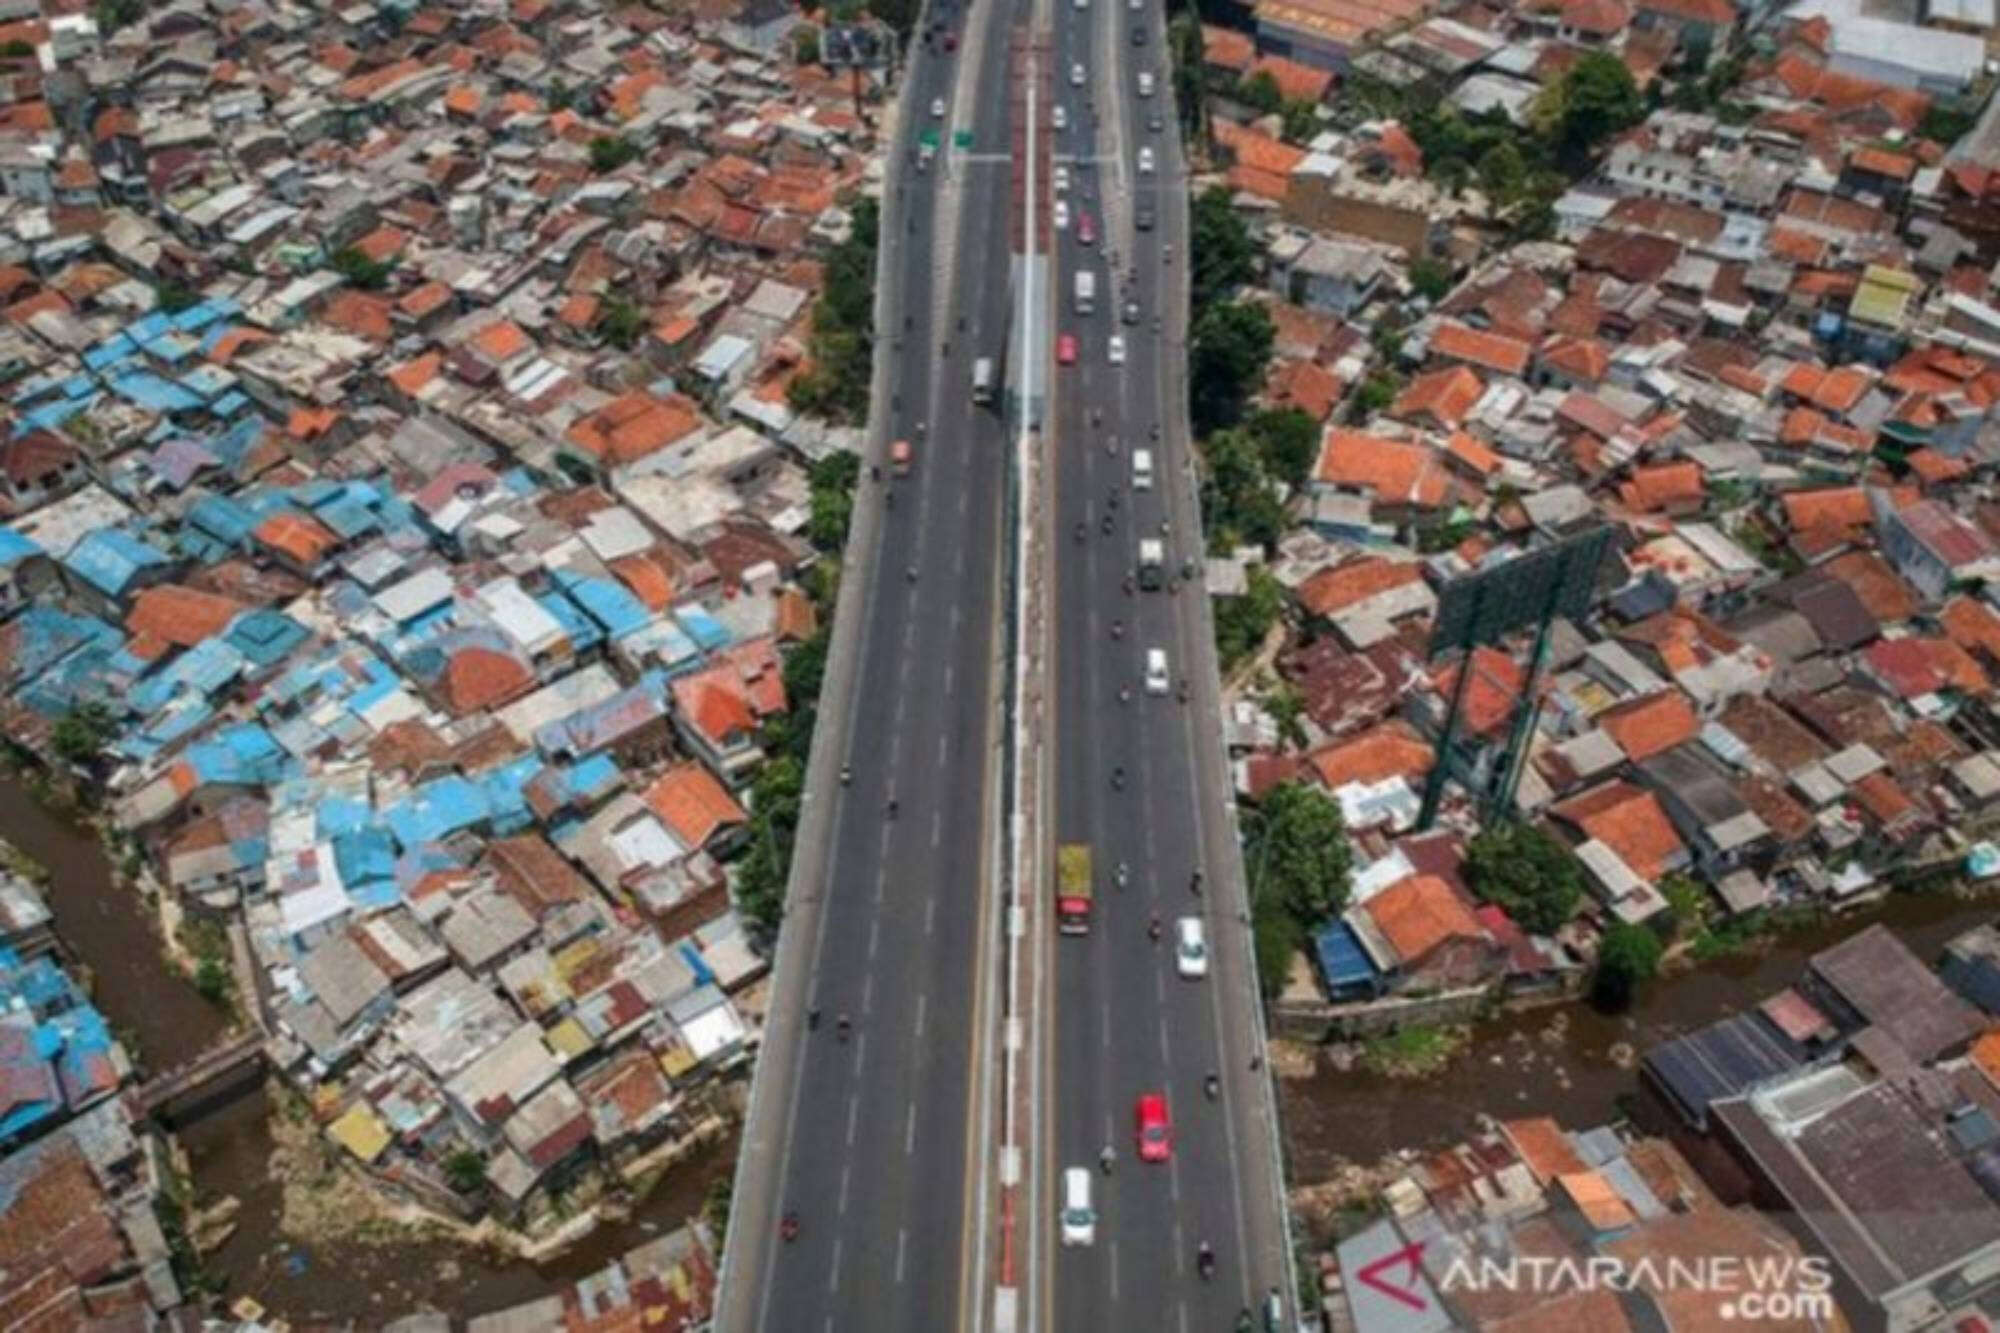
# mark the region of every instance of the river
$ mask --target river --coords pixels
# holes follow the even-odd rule
[[[1810,955],[1878,920],[1886,923],[1925,962],[1934,961],[1949,938],[1996,915],[1993,897],[1936,893],[1894,895],[1882,903],[1777,937],[1760,953],[1711,961],[1655,981],[1628,1015],[1606,1017],[1582,1002],[1506,1014],[1475,1026],[1469,1048],[1445,1070],[1423,1079],[1394,1079],[1357,1069],[1339,1072],[1323,1060],[1312,1077],[1280,1081],[1291,1183],[1306,1186],[1326,1180],[1342,1161],[1370,1166],[1395,1149],[1438,1149],[1467,1138],[1481,1112],[1501,1118],[1549,1115],[1567,1128],[1584,1128],[1617,1118],[1619,1098],[1636,1091],[1638,1073],[1613,1059],[1612,1047],[1624,1042],[1640,1053],[1662,1040],[1748,1008],[1798,979]]]
[[[271,1148],[266,1095],[256,1090],[180,1129],[202,1204],[230,1195],[241,1201],[235,1233],[207,1259],[208,1270],[225,1283],[228,1298],[247,1293],[296,1324],[351,1320],[366,1327],[428,1305],[463,1318],[525,1302],[599,1269],[629,1250],[697,1214],[711,1182],[733,1169],[735,1143],[727,1140],[672,1169],[627,1221],[603,1226],[549,1264],[535,1265],[441,1242],[302,1246],[289,1244],[277,1231],[282,1192],[267,1170]],[[117,885],[95,833],[38,803],[19,780],[0,776],[0,835],[51,872],[50,902],[59,935],[95,980],[95,1001],[143,1068],[158,1071],[195,1056],[224,1032],[225,1019],[164,960],[153,915],[138,895]]]

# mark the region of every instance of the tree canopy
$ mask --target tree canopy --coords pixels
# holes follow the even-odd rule
[[[1226,189],[1214,185],[1196,196],[1190,204],[1190,298],[1194,312],[1200,312],[1231,295],[1236,288],[1254,279],[1257,248],[1247,226],[1234,207]]]
[[[1351,889],[1352,854],[1338,804],[1320,788],[1298,783],[1284,783],[1267,792],[1248,820],[1245,845],[1251,903],[1253,939],[1262,989],[1269,996],[1281,990],[1292,957],[1312,928],[1345,908]]]
[[[641,151],[639,147],[621,135],[599,135],[589,142],[589,159],[593,171],[603,175],[615,170],[638,157]]]
[[[1264,306],[1255,303],[1225,301],[1197,308],[1189,346],[1189,413],[1196,433],[1201,436],[1239,421],[1251,395],[1259,388],[1275,342],[1275,328]]]
[[[1548,105],[1542,109],[1559,159],[1572,170],[1580,169],[1600,142],[1640,121],[1646,114],[1645,103],[1626,65],[1614,55],[1601,51],[1585,52],[1562,76],[1547,96]]]
[[[1523,929],[1536,934],[1551,934],[1570,917],[1585,890],[1581,868],[1567,848],[1539,828],[1519,822],[1507,822],[1481,831],[1466,848],[1465,871],[1472,888],[1482,899],[1499,905]]]
[[[1617,921],[1607,929],[1602,940],[1592,986],[1592,1001],[1600,1008],[1614,1012],[1629,1008],[1641,988],[1656,974],[1663,951],[1662,942],[1654,932],[1644,926]]]

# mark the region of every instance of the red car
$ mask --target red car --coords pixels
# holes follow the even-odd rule
[[[1164,1162],[1170,1159],[1172,1151],[1172,1136],[1166,1102],[1160,1093],[1148,1093],[1138,1096],[1135,1107],[1136,1136],[1139,1157],[1146,1162]]]
[[[1079,209],[1078,213],[1076,230],[1078,239],[1081,244],[1088,245],[1094,244],[1096,233],[1094,222],[1091,215],[1087,210]]]
[[[1057,347],[1057,355],[1059,363],[1065,365],[1070,365],[1076,362],[1078,355],[1078,343],[1074,334],[1063,334],[1059,336]]]

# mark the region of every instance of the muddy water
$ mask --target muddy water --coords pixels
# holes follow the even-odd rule
[[[1446,1070],[1425,1080],[1395,1080],[1360,1071],[1339,1072],[1323,1062],[1313,1078],[1281,1082],[1291,1177],[1296,1185],[1324,1181],[1340,1161],[1370,1164],[1396,1149],[1441,1147],[1464,1139],[1481,1112],[1500,1117],[1550,1115],[1569,1128],[1602,1123],[1619,1114],[1618,1099],[1636,1090],[1636,1070],[1621,1066],[1613,1052],[1620,1044],[1641,1053],[1654,1043],[1749,1007],[1797,979],[1810,955],[1878,920],[1890,926],[1921,959],[1933,962],[1950,937],[1995,915],[2000,899],[1939,894],[1893,896],[1887,903],[1779,937],[1760,955],[1712,961],[1656,982],[1632,1013],[1608,1018],[1579,1003],[1503,1016],[1477,1026],[1469,1050]]]
[[[233,1195],[241,1202],[235,1234],[208,1260],[211,1272],[225,1282],[227,1295],[249,1294],[294,1323],[350,1319],[363,1328],[428,1305],[463,1318],[525,1302],[585,1275],[696,1214],[711,1182],[733,1168],[735,1144],[727,1141],[671,1170],[629,1221],[601,1227],[558,1259],[542,1267],[445,1244],[293,1246],[277,1233],[281,1191],[266,1170],[271,1148],[265,1096],[256,1091],[181,1129],[202,1201]],[[60,936],[95,979],[95,1000],[144,1070],[165,1070],[199,1053],[225,1031],[225,1018],[163,961],[153,913],[136,893],[118,887],[94,833],[39,805],[18,781],[0,776],[0,835],[51,871],[50,901]]]

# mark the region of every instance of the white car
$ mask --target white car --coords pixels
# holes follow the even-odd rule
[[[1208,973],[1208,960],[1203,922],[1199,917],[1187,916],[1177,919],[1175,953],[1177,973],[1184,979],[1201,979]]]
[[[1070,188],[1070,172],[1068,166],[1063,164],[1058,164],[1053,168],[1052,177],[1052,189],[1055,194],[1065,194]]]
[[[1054,130],[1063,131],[1067,129],[1068,119],[1066,107],[1057,103],[1052,110],[1052,123]]]
[[[933,99],[930,109],[931,115],[935,118],[942,118],[945,113],[945,101],[941,97]]]
[[[1139,174],[1148,175],[1153,173],[1155,164],[1154,152],[1150,146],[1140,146],[1137,155],[1137,169]]]
[[[1147,650],[1145,658],[1144,684],[1147,693],[1154,695],[1165,695],[1170,691],[1171,683],[1167,655],[1164,649],[1156,647]]]
[[[1138,94],[1143,98],[1151,97],[1155,90],[1155,82],[1154,75],[1149,71],[1139,71],[1136,77]]]
[[[1123,365],[1126,360],[1126,343],[1122,334],[1112,334],[1109,339],[1107,349],[1109,363],[1113,365]]]
[[[1128,8],[1134,12],[1140,12],[1143,8],[1143,0],[1128,0]]]
[[[1057,230],[1064,230],[1068,228],[1070,215],[1067,201],[1059,198],[1054,201],[1052,208],[1052,225]]]
[[[1070,81],[1073,87],[1082,87],[1086,83],[1087,74],[1084,66],[1081,62],[1072,64],[1070,72]]]
[[[1062,1245],[1090,1246],[1094,1243],[1096,1215],[1091,1205],[1092,1180],[1090,1169],[1077,1166],[1065,1169],[1063,1174],[1062,1195],[1063,1201],[1060,1216]]]

